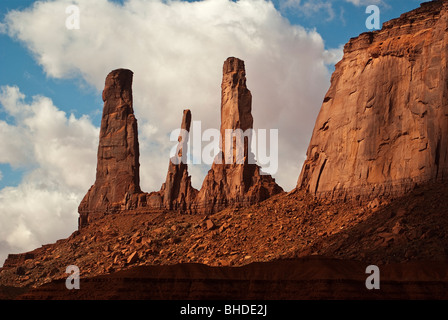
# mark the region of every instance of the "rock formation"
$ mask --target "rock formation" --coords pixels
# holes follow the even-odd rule
[[[262,175],[259,167],[252,161],[254,157],[249,148],[251,135],[249,129],[253,129],[253,119],[251,113],[251,94],[246,85],[244,62],[235,58],[229,58],[224,64],[224,73],[222,85],[221,128],[222,140],[219,144],[224,151],[229,146],[229,158],[225,158],[222,152],[217,156],[204,182],[200,192],[192,187],[184,150],[187,144],[191,122],[191,110],[184,110],[177,150],[177,154],[170,159],[166,180],[159,191],[148,193],[142,192],[139,185],[139,149],[137,123],[133,110],[132,89],[132,71],[123,69],[114,70],[107,76],[103,93],[104,106],[100,134],[97,163],[96,181],[87,193],[79,206],[79,229],[86,227],[89,223],[106,215],[132,210],[144,211],[159,210],[172,210],[184,213],[212,213],[234,204],[247,205],[262,201],[275,194],[283,191],[270,176]],[[246,134],[243,148],[239,150],[237,142],[226,146],[225,133],[228,128],[232,131],[239,129]],[[235,137],[228,141],[235,141]]]
[[[320,197],[349,197],[368,198],[386,195],[398,196],[413,188],[417,183],[446,179],[448,175],[448,42],[448,1],[433,1],[384,24],[382,30],[362,34],[345,45],[343,58],[337,65],[317,119],[304,164],[297,185]]]
[[[184,110],[181,126],[181,131],[178,139],[179,143],[177,149],[176,155],[170,158],[166,180],[159,192],[161,199],[162,206],[166,209],[171,210],[177,210],[183,213],[189,213],[191,212],[190,208],[197,194],[198,190],[194,189],[191,184],[191,178],[188,173],[188,166],[186,162],[186,149],[189,136],[191,121],[191,114],[190,110]]]
[[[95,219],[109,213],[114,213],[124,209],[129,209],[135,206],[130,199],[132,195],[141,193],[139,182],[139,149],[137,123],[133,109],[132,84],[133,75],[132,71],[124,69],[118,69],[109,73],[106,79],[102,97],[104,102],[99,141],[97,161],[96,181],[85,196],[78,208],[80,214],[79,221],[79,226],[83,228],[91,219]]]
[[[33,287],[22,299],[127,299],[216,298],[221,291],[223,299],[235,298],[235,287],[243,299],[259,294],[259,298],[302,298],[442,299],[447,297],[448,186],[446,182],[447,96],[448,92],[445,32],[448,19],[447,1],[435,1],[384,25],[383,30],[353,39],[345,48],[345,58],[337,65],[330,90],[324,100],[299,181],[299,189],[267,200],[263,204],[231,212],[226,210],[209,217],[160,212],[152,214],[120,214],[97,221],[91,221],[108,213],[159,208],[189,204],[189,180],[185,163],[173,161],[169,164],[166,182],[160,191],[149,194],[141,192],[138,186],[138,150],[136,122],[132,114],[131,71],[118,69],[108,76],[104,93],[105,105],[98,154],[97,179],[80,206],[80,225],[85,226],[68,237],[26,253],[9,255],[0,271],[0,296],[11,299]],[[259,167],[250,163],[251,154],[248,145],[243,148],[241,164],[232,163],[239,153],[224,140],[220,143],[222,150],[230,150],[230,161],[220,152],[193,205],[205,212],[217,210],[226,204],[239,204],[273,194],[278,187],[271,177],[260,177]],[[252,128],[250,93],[245,86],[244,63],[232,57],[224,65],[222,120],[221,129]],[[416,183],[442,179],[437,184],[425,184],[397,199],[381,203],[378,198],[366,205],[360,201],[317,201],[313,195],[340,197],[366,197],[404,192]],[[372,264],[381,266],[381,291],[365,290],[366,266]],[[66,290],[67,265],[77,265],[82,272],[83,290]],[[188,132],[182,132],[175,159],[182,159]],[[192,115],[185,110],[181,126],[187,131]],[[248,280],[255,284],[246,292]],[[293,282],[290,286],[284,290],[285,281]],[[293,269],[302,271],[289,274]]]
[[[273,195],[283,191],[271,176],[260,174],[260,167],[253,162],[253,155],[250,151],[250,134],[244,137],[244,146],[239,154],[235,137],[231,138],[232,145],[226,145],[226,130],[234,131],[240,129],[245,133],[253,127],[253,118],[251,112],[251,106],[252,98],[251,93],[247,88],[244,61],[231,57],[225,61],[223,68],[221,107],[221,137],[220,144],[221,152],[217,155],[213,164],[203,182],[202,187],[197,196],[194,207],[196,212],[209,214],[216,212],[230,205],[238,205],[245,206],[262,201]]]
[[[104,105],[100,132],[97,163],[96,181],[85,196],[78,208],[79,214],[79,228],[83,228],[93,221],[105,215],[131,210],[143,210],[164,209],[185,212],[192,202],[198,190],[192,189],[186,163],[176,162],[177,158],[181,159],[183,146],[187,143],[191,120],[191,114],[190,110],[185,110],[182,122],[183,136],[179,137],[178,155],[170,160],[167,178],[160,191],[148,193],[142,192],[139,185],[139,149],[137,123],[133,110],[132,87],[133,71],[122,69],[112,71],[107,77],[103,94]]]

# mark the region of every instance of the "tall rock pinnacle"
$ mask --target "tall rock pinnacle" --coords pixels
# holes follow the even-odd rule
[[[132,85],[133,72],[129,70],[120,69],[110,72],[106,79],[103,94],[104,105],[100,133],[97,161],[96,180],[83,199],[78,208],[79,214],[79,229],[86,227],[91,222],[109,214],[131,211],[142,213],[166,211],[176,211],[182,213],[213,213],[232,205],[248,205],[262,201],[273,195],[283,191],[271,176],[260,174],[260,167],[253,162],[253,155],[250,151],[250,141],[253,122],[251,111],[251,94],[246,85],[244,61],[234,58],[230,58],[224,63],[223,72],[221,114],[221,148],[229,147],[229,158],[224,159],[224,148],[216,158],[199,192],[192,187],[185,155],[192,118],[190,110],[184,110],[176,154],[170,159],[167,176],[160,190],[147,193],[141,191],[139,184],[139,149],[137,123],[133,110]],[[238,148],[233,136],[226,142],[226,130],[243,132],[244,146]]]
[[[179,142],[176,155],[170,159],[166,180],[161,189],[160,194],[162,198],[163,208],[170,210],[177,210],[184,213],[190,213],[190,207],[198,191],[191,186],[191,178],[188,174],[188,166],[186,163],[186,150],[184,150],[187,146],[191,122],[192,119],[190,110],[184,110],[181,126],[181,132],[178,139]]]
[[[356,197],[367,198],[385,195],[397,196],[406,192],[419,183],[447,179],[448,175],[448,39],[446,31],[448,27],[448,1],[434,1],[423,4],[418,8],[384,24],[382,30],[362,34],[345,45],[343,59],[337,64],[331,80],[331,86],[326,95],[319,113],[298,183],[298,188],[303,188],[320,197]]]
[[[139,178],[139,150],[137,124],[133,109],[132,86],[133,72],[122,68],[110,72],[106,79],[103,94],[104,105],[100,133],[97,161],[96,181],[85,196],[80,205],[78,210],[80,214],[79,225],[81,227],[87,224],[89,220],[95,216],[119,211],[128,205],[127,201],[132,194],[140,193]]]
[[[245,131],[253,128],[253,118],[251,112],[252,95],[246,86],[246,77],[244,61],[230,56],[224,63],[223,69],[221,111],[221,137],[220,144],[221,150],[204,180],[195,202],[195,211],[208,214],[219,211],[228,206],[238,205],[245,206],[262,201],[275,194],[282,192],[282,188],[277,185],[272,177],[267,175],[261,175],[259,166],[248,161],[252,155],[249,142],[250,136],[244,137],[243,160],[237,157],[236,143],[226,147],[226,130],[239,130]]]
[[[232,143],[232,148],[226,148],[226,130],[232,130],[241,129],[243,132],[249,129],[253,129],[253,118],[251,113],[252,95],[246,85],[246,77],[244,61],[231,57],[224,62],[222,83],[221,87],[222,91],[221,96],[221,124],[220,128],[221,134],[221,150],[225,153],[227,153],[223,162],[228,163],[231,156],[230,163],[235,162],[236,143]],[[249,150],[248,141],[250,137],[247,137],[244,143],[244,157],[248,156]]]

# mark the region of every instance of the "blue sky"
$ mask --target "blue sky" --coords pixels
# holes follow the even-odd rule
[[[59,79],[47,76],[44,71],[24,44],[5,34],[0,34],[0,85],[18,85],[28,98],[35,95],[43,95],[49,97],[63,110],[76,116],[88,114],[95,125],[99,126],[101,113],[99,109],[102,104],[101,98],[97,90],[78,77],[73,79]],[[368,2],[364,5],[355,5],[345,0],[323,1],[308,1],[312,5],[306,8],[307,1],[291,1],[289,6],[285,5],[285,1],[277,0],[272,1],[280,13],[289,20],[291,24],[297,24],[309,29],[315,29],[323,38],[327,49],[337,48],[346,43],[349,39],[367,31],[365,25],[365,21],[368,16],[365,11]],[[400,0],[392,0],[377,4],[381,11],[381,22],[386,21],[414,8],[418,5],[420,1]],[[0,188],[7,186],[14,186],[20,183],[23,172],[29,168],[13,168],[9,163],[0,163],[0,170],[2,177],[0,184]],[[0,4],[0,17],[4,17],[10,10],[24,10],[32,5],[36,1],[28,0],[2,0]],[[8,117],[0,110],[0,119],[8,121]],[[123,4],[126,0],[115,0],[119,4]],[[379,1],[371,1],[372,4]]]
[[[417,8],[422,1],[409,0],[363,1],[359,1],[360,4],[354,5],[358,1],[336,0],[331,1],[308,1],[319,8],[319,4],[326,3],[331,5],[330,9],[324,6],[320,9],[310,10],[310,12],[300,12],[300,6],[297,10],[293,8],[281,10],[291,23],[303,25],[308,28],[315,28],[322,36],[328,48],[334,48],[346,43],[349,39],[369,30],[366,29],[365,22],[369,14],[365,13],[367,6],[371,4],[379,6],[380,12],[381,23],[382,22],[397,18],[402,14],[413,9]],[[274,1],[277,8],[281,8],[281,1]],[[301,1],[302,4],[307,1]]]
[[[365,24],[367,4],[377,4],[381,11],[381,23],[419,6],[420,0],[274,0],[273,4],[260,0],[208,0],[191,2],[152,0],[116,0],[69,0],[41,1],[39,5],[30,0],[1,0],[0,5],[0,182],[0,264],[7,253],[20,252],[69,235],[77,226],[77,205],[94,181],[97,143],[102,107],[101,91],[107,73],[116,68],[129,68],[134,71],[134,107],[139,124],[141,176],[142,189],[147,192],[158,190],[165,177],[171,145],[167,138],[180,122],[183,108],[191,108],[194,120],[201,121],[203,127],[219,127],[220,80],[222,63],[228,56],[234,55],[245,60],[249,88],[252,92],[254,123],[257,128],[275,128],[279,130],[279,171],[274,177],[287,190],[293,189],[298,178],[314,123],[336,62],[340,59],[343,45],[351,38],[367,31]],[[81,30],[67,30],[65,7],[76,3],[81,9]],[[208,166],[188,166],[194,187],[199,188]]]
[[[87,85],[83,80],[78,78],[72,79],[59,79],[48,77],[33,57],[29,50],[21,43],[5,34],[0,34],[0,68],[2,71],[0,74],[0,86],[7,85],[16,85],[20,87],[23,93],[26,93],[28,102],[34,95],[43,95],[51,98],[61,109],[69,113],[73,113],[78,116],[85,114],[89,114],[95,124],[99,126],[101,119],[101,114],[97,107],[102,105],[101,97],[95,89]],[[33,168],[31,167],[15,167],[14,164],[6,163],[0,163],[0,170],[2,178],[0,181],[0,189],[9,186],[17,186],[21,181],[23,173]],[[12,10],[22,10],[32,5],[36,1],[28,0],[3,0],[0,4],[0,17],[3,18],[5,14]],[[0,120],[12,121],[2,110],[0,107]]]

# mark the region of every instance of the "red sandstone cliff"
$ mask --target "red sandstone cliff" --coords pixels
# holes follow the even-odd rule
[[[297,185],[318,196],[343,197],[371,197],[385,195],[400,195],[414,187],[416,183],[445,179],[448,174],[448,37],[448,1],[433,1],[384,24],[382,30],[362,34],[345,45],[343,59],[337,65],[317,119],[306,157]]]

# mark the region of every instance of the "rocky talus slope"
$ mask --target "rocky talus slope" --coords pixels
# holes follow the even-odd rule
[[[226,209],[213,215],[187,215],[163,212],[146,214],[131,211],[125,214],[107,216],[74,233],[68,238],[24,254],[9,256],[0,274],[0,285],[15,286],[38,286],[56,279],[66,279],[65,269],[69,265],[76,265],[80,268],[82,278],[111,273],[138,266],[167,265],[182,263],[200,263],[212,266],[242,266],[254,262],[264,262],[318,255],[337,259],[361,261],[371,264],[385,264],[418,261],[445,262],[448,256],[448,187],[440,184],[417,188],[406,196],[391,201],[376,199],[362,205],[358,202],[321,201],[302,191],[280,194],[252,207]]]

